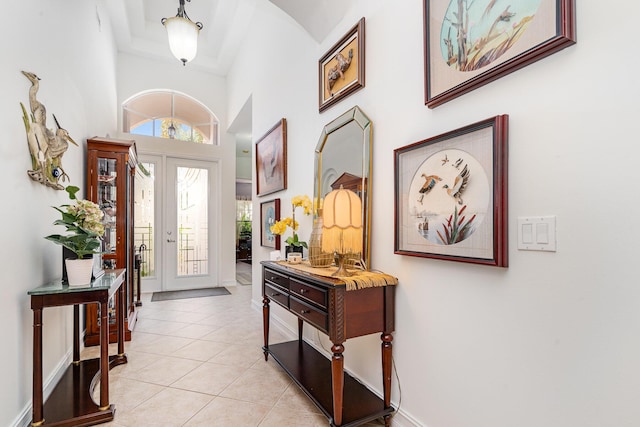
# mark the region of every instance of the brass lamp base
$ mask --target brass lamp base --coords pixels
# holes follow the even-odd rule
[[[353,275],[353,273],[347,270],[345,266],[346,254],[342,254],[336,253],[335,256],[337,258],[337,262],[338,268],[332,275],[332,277],[349,277]]]

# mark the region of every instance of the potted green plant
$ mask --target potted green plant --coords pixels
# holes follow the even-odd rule
[[[90,284],[93,264],[93,255],[100,253],[101,239],[105,231],[102,223],[103,213],[96,203],[82,199],[77,199],[75,195],[79,188],[74,186],[67,186],[66,190],[71,200],[75,200],[75,204],[68,204],[53,208],[62,214],[62,218],[55,221],[53,225],[63,225],[67,234],[52,234],[44,238],[62,246],[75,254],[76,258],[66,258],[65,262],[68,282],[70,286]]]

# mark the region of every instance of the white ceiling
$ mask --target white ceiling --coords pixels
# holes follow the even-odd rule
[[[186,0],[185,10],[191,21],[203,23],[198,42],[198,52],[196,58],[185,66],[195,68],[222,76],[226,76],[257,9],[256,4],[262,0]],[[106,6],[116,39],[118,51],[147,58],[178,62],[170,52],[166,32],[161,22],[162,18],[176,16],[180,0],[107,0]],[[326,36],[340,21],[353,0],[267,0],[289,15],[319,43],[323,41]],[[251,105],[241,111],[228,131],[237,135],[237,150],[239,156],[250,156],[251,140]]]
[[[198,52],[196,58],[185,66],[202,69],[223,76],[227,74],[255,12],[257,2],[265,0],[186,0],[185,10],[191,21],[203,23],[198,43]],[[114,31],[118,50],[124,52],[140,56],[171,61],[177,61],[170,52],[165,29],[161,23],[161,19],[176,15],[180,0],[110,0],[105,3]],[[299,23],[316,41],[321,42],[342,18],[351,0],[269,0]]]

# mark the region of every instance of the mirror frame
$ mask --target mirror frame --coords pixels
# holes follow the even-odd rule
[[[363,239],[362,258],[366,270],[370,270],[371,219],[372,175],[372,160],[373,144],[372,122],[357,105],[324,126],[322,131],[315,152],[314,190],[313,204],[314,208],[314,223],[317,216],[317,209],[321,204],[321,196],[323,180],[322,173],[323,160],[322,153],[325,145],[331,141],[331,137],[335,132],[354,122],[362,131],[361,181],[362,195],[362,211]]]

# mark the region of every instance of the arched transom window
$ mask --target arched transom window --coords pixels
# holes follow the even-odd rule
[[[219,145],[219,122],[216,116],[203,104],[187,95],[172,90],[155,90],[140,93],[130,98],[123,103],[123,131],[133,134],[167,138],[206,144]]]

